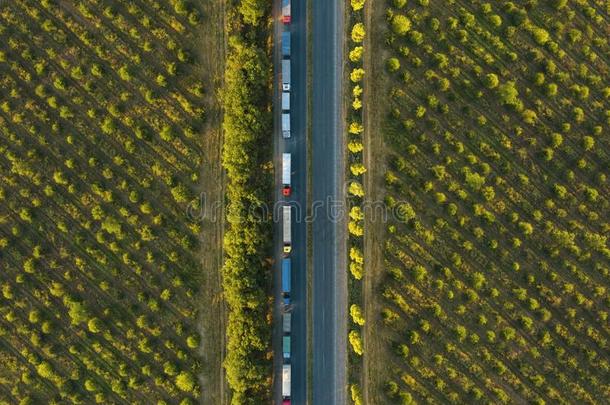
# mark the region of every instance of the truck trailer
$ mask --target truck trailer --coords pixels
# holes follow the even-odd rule
[[[290,121],[290,114],[289,112],[287,113],[282,113],[282,134],[283,138],[287,139],[290,138],[291,134]]]
[[[290,334],[291,330],[291,313],[289,312],[287,312],[283,314],[283,333],[286,334]]]
[[[289,255],[292,249],[291,242],[291,210],[290,206],[283,206],[283,251],[285,255]]]
[[[283,336],[282,343],[283,341],[282,347],[283,345],[283,358],[285,362],[289,362],[291,357],[291,352],[290,348],[291,344],[291,339],[290,335],[286,335],[288,336]]]
[[[282,83],[282,90],[286,92],[290,91],[291,89],[291,63],[289,59],[284,59],[283,58],[281,67]]]
[[[291,20],[291,0],[282,0],[282,19],[284,24],[290,24]]]
[[[291,192],[291,153],[282,153],[282,186],[283,184],[282,192],[284,196],[290,196]]]
[[[282,395],[284,404],[290,404],[291,390],[291,364],[284,364],[282,370]]]
[[[290,58],[291,50],[291,35],[290,31],[283,31],[282,34],[281,40],[282,54],[282,58],[286,59]]]
[[[282,258],[282,295],[285,305],[290,305],[291,281],[291,258]]]
[[[290,93],[286,91],[283,91],[282,94],[281,99],[282,111],[285,112],[289,112],[290,110]]]

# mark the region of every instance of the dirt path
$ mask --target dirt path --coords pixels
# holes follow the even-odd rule
[[[385,97],[387,84],[382,80],[384,72],[383,61],[386,57],[378,53],[384,49],[382,28],[385,24],[383,13],[383,5],[376,6],[376,2],[367,2],[365,10],[365,23],[368,35],[364,43],[365,50],[364,61],[365,73],[363,106],[364,116],[364,164],[368,171],[364,176],[368,203],[384,201],[384,176],[386,169],[385,146],[381,129],[383,108],[386,104],[380,100]],[[380,333],[381,329],[380,305],[376,300],[376,295],[379,291],[378,285],[382,276],[383,264],[383,241],[385,237],[385,222],[380,218],[374,218],[365,210],[365,227],[364,250],[365,264],[363,293],[364,311],[366,322],[364,329],[364,352],[362,388],[364,403],[369,404],[384,403],[381,394],[385,369],[382,352],[384,340]],[[368,205],[375,208],[375,203]],[[375,49],[377,53],[373,54],[372,49]]]
[[[225,341],[226,307],[222,296],[221,271],[223,260],[222,244],[224,219],[224,173],[221,166],[222,136],[222,112],[217,97],[222,85],[226,45],[224,29],[225,0],[201,1],[201,9],[203,13],[203,28],[199,34],[198,40],[199,46],[193,50],[201,61],[202,73],[206,94],[206,123],[201,135],[204,137],[203,160],[200,175],[201,179],[200,190],[202,209],[192,213],[198,216],[202,228],[200,236],[202,279],[200,314],[200,332],[202,340],[199,350],[203,360],[203,371],[200,379],[202,390],[201,403],[205,405],[225,405],[228,401],[228,389],[222,364],[225,356]]]

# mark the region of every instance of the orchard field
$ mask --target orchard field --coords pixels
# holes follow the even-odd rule
[[[608,181],[610,166],[610,4],[602,0],[543,0],[486,2],[473,0],[394,0],[370,2],[372,46],[383,52],[383,58],[372,57],[374,86],[369,125],[374,148],[369,168],[374,177],[372,195],[396,209],[399,214],[378,230],[383,239],[378,257],[372,257],[372,287],[370,294],[374,309],[367,320],[368,394],[369,403],[478,403],[595,404],[610,403],[609,311],[610,305],[610,187]]]
[[[98,0],[18,0],[0,2],[0,365],[0,404],[195,403],[201,392],[197,376],[200,370],[197,297],[202,288],[198,259],[200,224],[187,218],[186,208],[201,186],[200,172],[203,151],[209,142],[204,136],[204,71],[194,50],[201,25],[220,22],[206,21],[201,11],[181,0],[146,0],[124,1]]]

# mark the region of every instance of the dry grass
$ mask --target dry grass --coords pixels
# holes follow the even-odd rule
[[[201,377],[202,393],[202,405],[222,405],[228,403],[228,390],[222,365],[225,351],[225,332],[226,310],[222,297],[221,274],[223,259],[222,241],[223,233],[223,216],[216,218],[204,218],[202,225],[202,231],[200,236],[201,262],[204,287],[201,294],[201,320],[200,327],[203,342],[200,349],[204,364]],[[215,201],[224,201],[224,175],[221,165],[222,135],[222,114],[217,95],[222,84],[225,54],[224,21],[225,0],[201,1],[205,21],[199,37],[201,45],[195,49],[201,62],[203,79],[206,86],[207,121],[202,135],[205,139],[205,144],[201,176],[200,191],[205,192],[207,208]],[[222,215],[218,210],[211,214]]]
[[[382,201],[385,194],[386,148],[381,129],[385,103],[384,98],[390,86],[385,75],[383,63],[384,57],[380,57],[379,52],[385,53],[383,30],[378,29],[374,30],[370,27],[383,27],[385,23],[384,2],[368,2],[365,9],[365,23],[368,35],[365,41],[364,69],[367,73],[364,80],[364,142],[365,150],[364,163],[368,170],[365,176],[365,185],[370,201]],[[385,226],[381,220],[373,221],[368,216],[365,220],[365,242],[364,246],[365,270],[363,296],[366,324],[364,330],[364,340],[365,350],[362,382],[364,402],[368,404],[382,404],[384,400],[382,388],[389,371],[387,367],[391,354],[387,352],[387,338],[382,335],[381,319],[380,314],[383,305],[378,299],[382,296],[378,293],[383,269],[383,245],[379,242],[385,239]]]

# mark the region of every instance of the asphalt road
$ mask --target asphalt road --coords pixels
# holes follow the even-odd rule
[[[274,133],[274,151],[276,195],[275,201],[281,204],[288,202],[293,206],[292,211],[292,279],[292,331],[291,335],[292,393],[291,403],[297,405],[305,405],[307,392],[307,246],[305,217],[307,200],[307,147],[306,136],[307,98],[306,53],[307,49],[306,24],[306,0],[292,0],[292,23],[284,26],[281,21],[281,0],[274,0],[275,40],[274,63],[275,68],[274,105],[275,128]],[[277,404],[281,404],[281,378],[282,356],[281,342],[282,326],[280,309],[281,297],[281,269],[282,247],[281,216],[276,214],[277,221],[274,234],[277,248],[275,252],[276,264],[274,273],[275,315],[274,347],[275,351],[275,372],[274,399]],[[283,139],[281,132],[281,30],[291,30],[291,139]],[[281,154],[289,151],[292,155],[292,175],[291,179],[293,191],[290,197],[284,198],[281,193]],[[276,213],[281,210],[276,206]]]
[[[312,365],[313,369],[313,405],[347,404],[347,387],[346,370],[347,288],[344,197],[344,158],[343,127],[341,111],[341,94],[343,55],[343,0],[313,0],[312,15],[312,66],[313,70],[312,95],[312,188],[312,209],[314,216],[312,231],[313,255],[312,259],[313,281],[312,291],[313,347]]]

